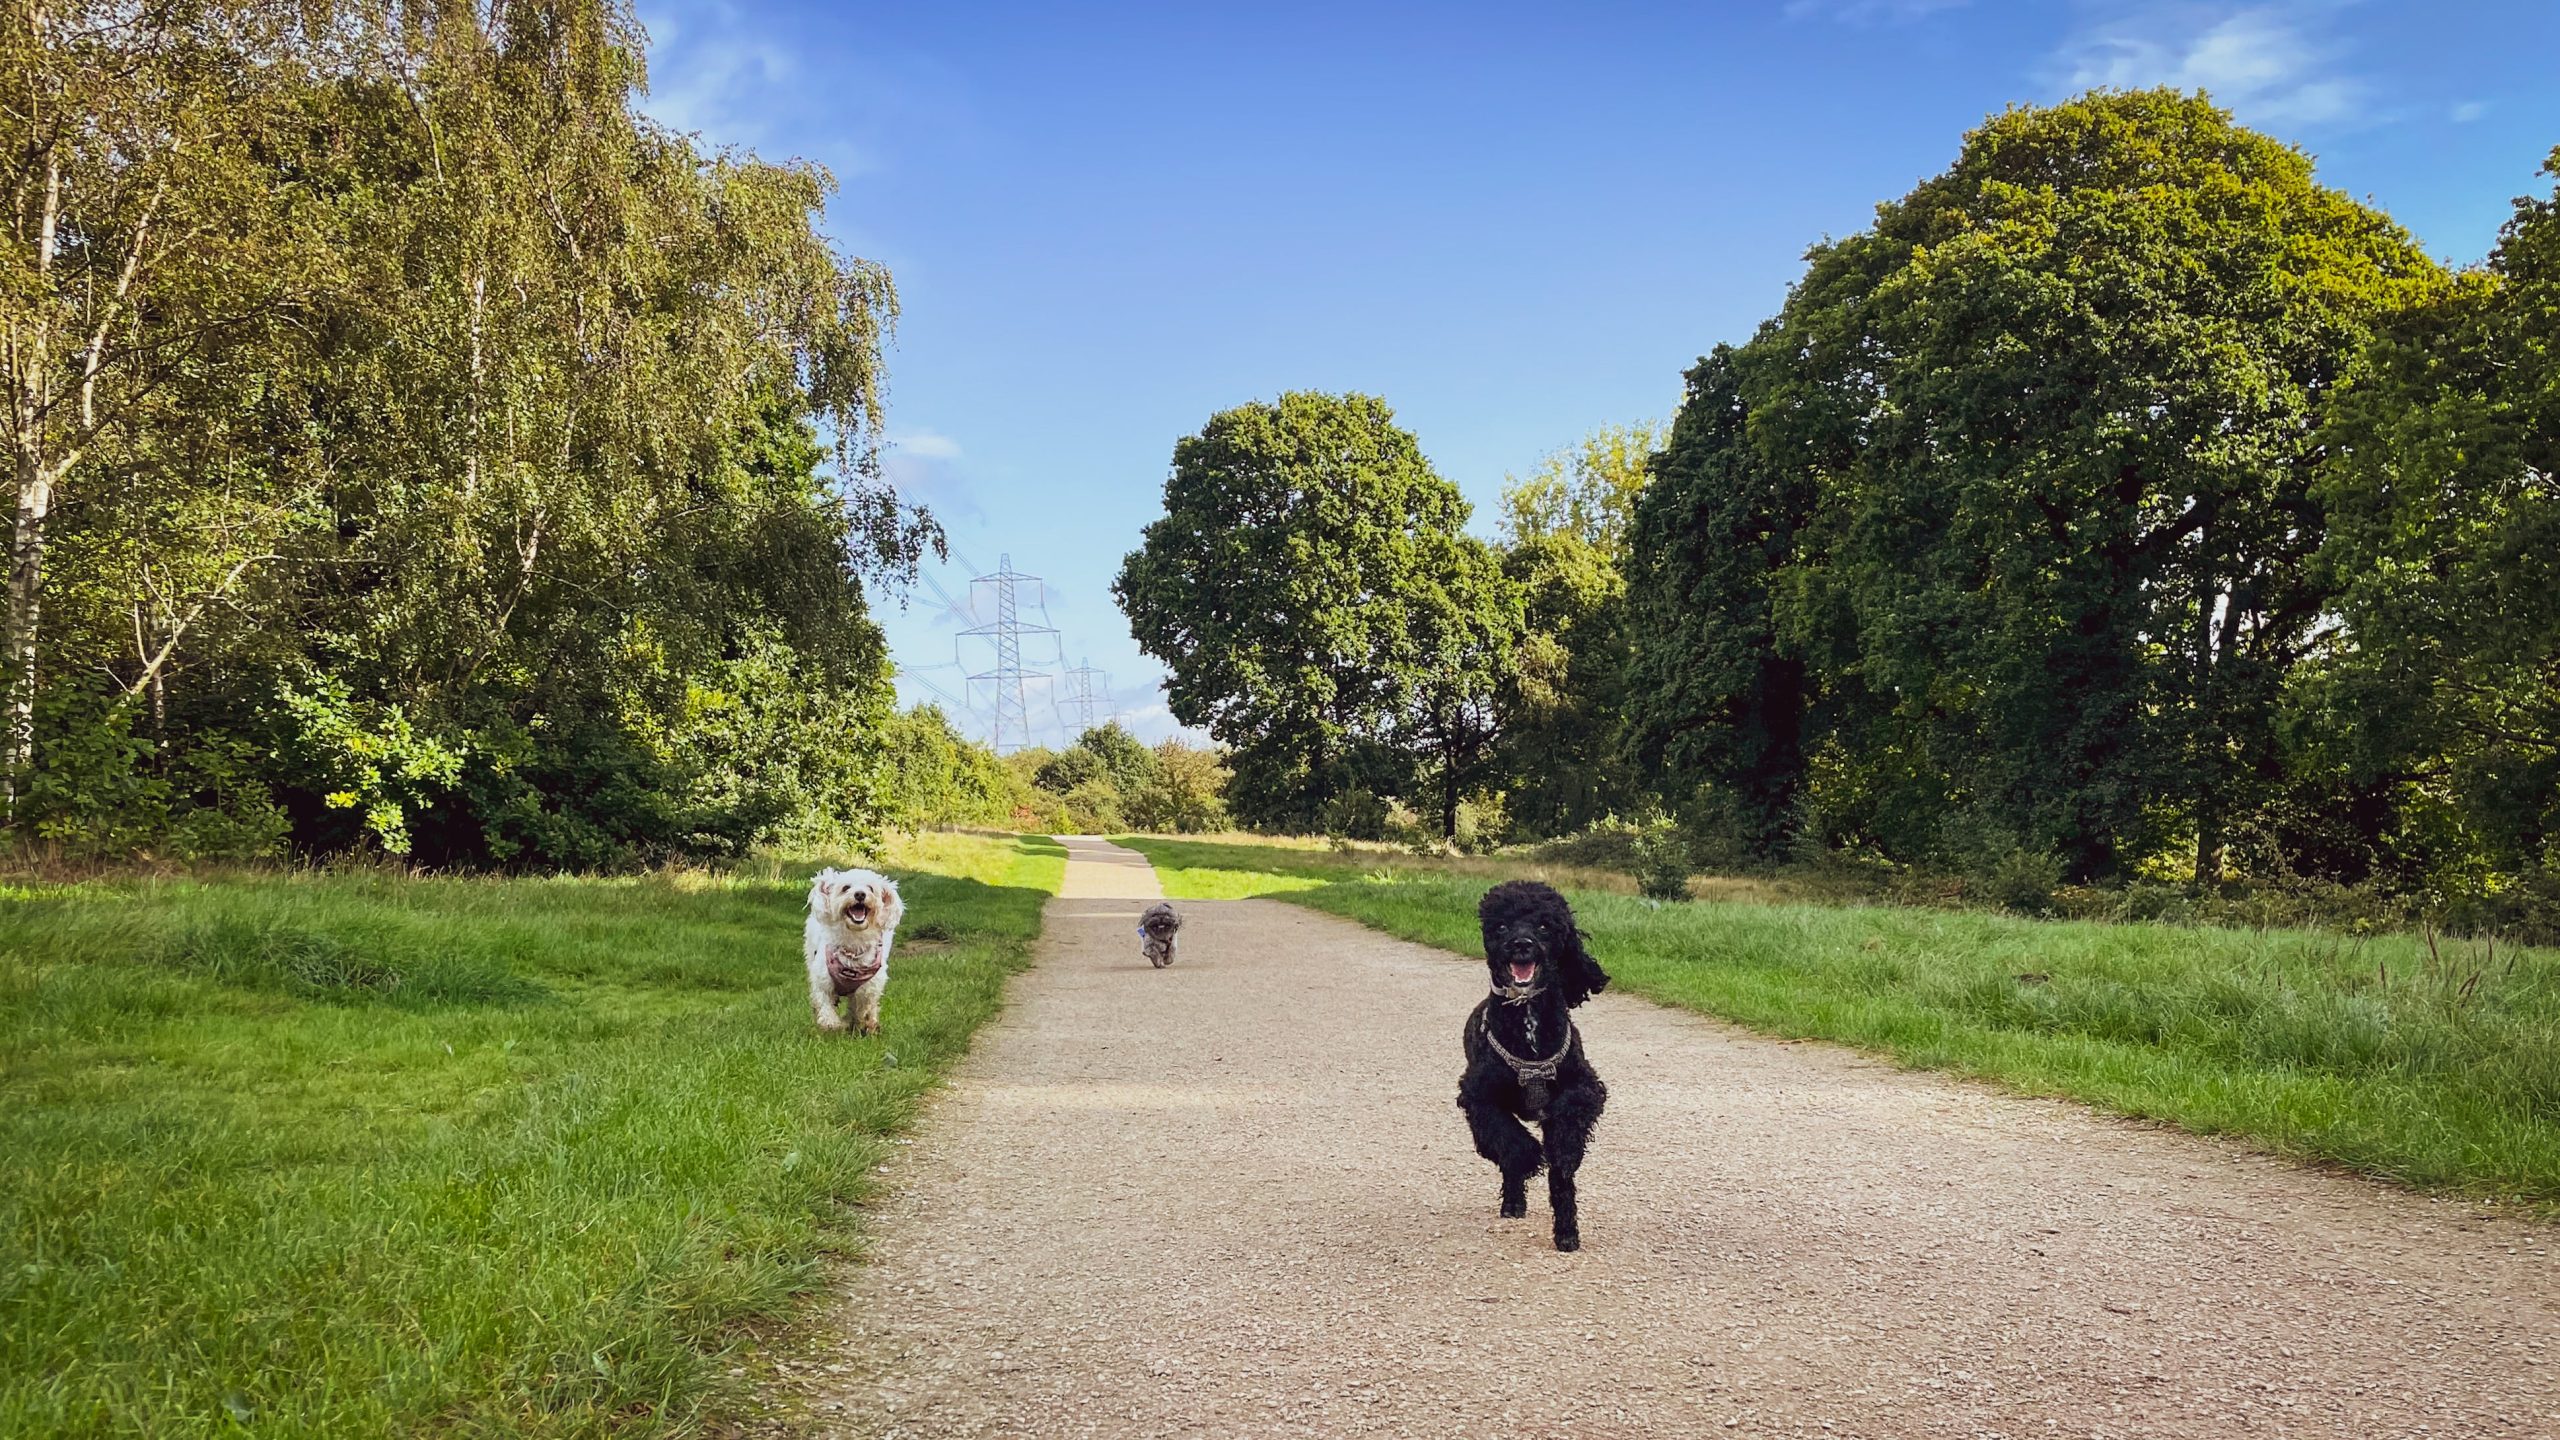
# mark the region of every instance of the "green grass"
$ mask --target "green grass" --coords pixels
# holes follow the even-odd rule
[[[2028,920],[1988,914],[1876,906],[1693,903],[1667,906],[1567,885],[1592,947],[1621,989],[1781,1036],[1823,1038],[2042,1095],[2062,1096],[2423,1187],[2519,1201],[2547,1214],[2560,1207],[2560,953],[2401,935],[2358,941],[2318,933]],[[1132,838],[1176,898],[1276,897],[1459,952],[1475,953],[1482,876],[1383,866],[1307,848]]]
[[[890,853],[910,911],[879,1038],[821,1037],[810,1024],[797,942],[808,866],[618,879],[516,880],[297,875],[0,889],[0,1435],[31,1436],[653,1435],[695,1431],[746,1402],[755,1377],[730,1378],[752,1326],[781,1317],[855,1235],[854,1214],[888,1145],[1027,959],[1064,853],[1045,841],[933,835]]]

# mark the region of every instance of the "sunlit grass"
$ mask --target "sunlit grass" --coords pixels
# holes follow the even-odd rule
[[[1883,906],[1694,903],[1666,906],[1565,883],[1595,951],[1623,989],[1778,1035],[1838,1040],[1921,1066],[1992,1079],[2029,1093],[2068,1097],[2425,1187],[2560,1206],[2560,954],[2406,935],[2354,940],[2317,932],[2037,921],[1992,914]],[[1174,897],[1272,896],[1463,953],[1478,946],[1474,906],[1488,877],[1411,865],[1390,869],[1315,849],[1136,838]]]
[[[643,1435],[689,1432],[741,1398],[726,1355],[747,1323],[781,1315],[855,1233],[854,1212],[888,1143],[1024,965],[1063,858],[1047,841],[932,835],[891,850],[910,916],[879,1038],[821,1037],[809,1023],[797,941],[808,863],[618,879],[418,879],[393,874],[240,876],[23,886],[0,899],[0,1435],[19,1436]]]

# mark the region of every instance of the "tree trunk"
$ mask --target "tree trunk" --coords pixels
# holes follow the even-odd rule
[[[1442,816],[1444,837],[1455,841],[1459,798],[1460,776],[1455,746],[1444,749],[1444,778]]]
[[[23,779],[32,757],[34,688],[38,634],[43,531],[56,474],[48,470],[49,380],[53,340],[48,291],[59,240],[62,182],[59,156],[48,151],[45,158],[45,185],[36,227],[37,316],[26,339],[20,342],[12,323],[10,353],[15,379],[17,498],[10,555],[9,600],[5,637],[7,670],[0,686],[7,702],[6,737],[0,740],[0,821],[15,824]],[[43,35],[45,16],[31,11],[34,32]]]
[[[2221,840],[2218,810],[2222,795],[2225,758],[2216,721],[2215,688],[2217,665],[2216,643],[2220,586],[2208,573],[2198,577],[2195,676],[2192,697],[2195,746],[2192,768],[2196,784],[2197,839],[2192,882],[2200,888],[2216,883],[2220,876]],[[2197,526],[2196,541],[2200,555],[2209,555],[2213,516],[2209,507]]]
[[[44,533],[52,492],[52,479],[23,453],[10,556],[7,627],[7,709],[5,746],[0,748],[0,793],[5,795],[9,820],[15,822],[23,781],[32,759]]]

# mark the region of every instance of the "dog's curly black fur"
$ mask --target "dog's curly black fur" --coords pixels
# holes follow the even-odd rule
[[[1512,881],[1496,886],[1483,897],[1478,912],[1494,992],[1470,1014],[1462,1035],[1466,1064],[1456,1102],[1468,1119],[1478,1153],[1501,1169],[1501,1215],[1518,1218],[1527,1214],[1526,1181],[1543,1166],[1547,1170],[1556,1249],[1573,1251],[1580,1245],[1575,1177],[1606,1101],[1607,1089],[1589,1063],[1569,1012],[1607,985],[1608,976],[1587,951],[1568,904],[1559,892],[1538,882]],[[1553,1079],[1525,1078],[1495,1049],[1495,1042],[1523,1061],[1542,1061],[1561,1052]],[[1544,1140],[1534,1139],[1522,1121],[1539,1121]]]

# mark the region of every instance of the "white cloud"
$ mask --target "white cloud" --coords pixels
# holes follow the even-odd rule
[[[2056,73],[2066,89],[2168,87],[2206,92],[2245,122],[2273,126],[2332,126],[2366,117],[2370,87],[2363,79],[2338,71],[2345,47],[2328,33],[2331,5],[2293,2],[2244,8],[2148,5],[2089,25],[2069,39],[2056,57]]]
[[[957,460],[962,454],[962,448],[955,439],[931,430],[919,429],[891,432],[888,442],[892,448],[920,458],[938,460]]]
[[[767,158],[781,159],[820,140],[812,153],[841,181],[876,170],[877,154],[858,144],[840,115],[824,107],[841,104],[844,82],[824,68],[812,74],[805,53],[771,15],[745,15],[732,0],[642,0],[639,13],[648,38],[648,91],[639,108],[673,130],[698,135],[707,147],[772,152]]]
[[[2465,124],[2480,120],[2487,112],[2489,107],[2485,102],[2469,101],[2456,104],[2452,107],[2449,117],[2453,123]]]
[[[641,108],[674,130],[700,134],[713,145],[754,146],[770,137],[767,104],[774,95],[790,93],[795,67],[789,52],[763,38],[725,0],[651,0],[641,12],[648,36],[650,91]]]
[[[1112,717],[1136,738],[1150,744],[1169,738],[1178,738],[1190,744],[1204,746],[1213,743],[1206,732],[1183,726],[1174,718],[1168,705],[1159,701],[1118,710]]]

